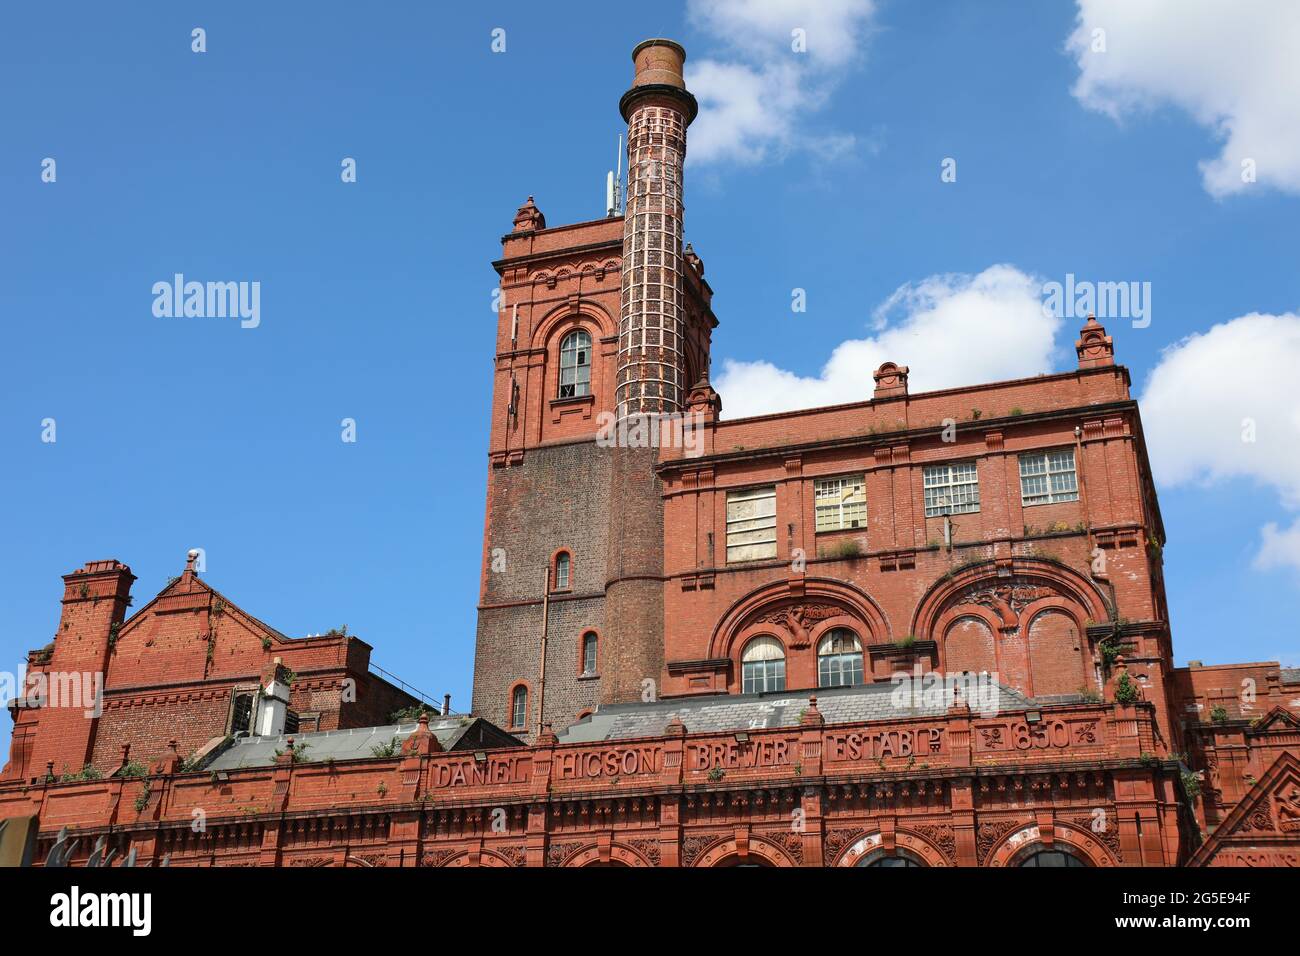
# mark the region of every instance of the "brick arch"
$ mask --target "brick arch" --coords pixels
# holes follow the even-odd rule
[[[956,614],[956,601],[968,587],[985,583],[996,584],[1010,577],[1055,590],[1057,598],[1076,604],[1086,618],[1099,621],[1110,619],[1110,607],[1103,593],[1095,584],[1075,570],[1063,564],[1042,558],[1013,558],[1009,568],[987,561],[939,579],[925,593],[914,612],[911,632],[919,639],[929,639],[941,633],[946,623],[945,616]],[[1023,615],[1014,615],[1008,608],[987,609],[1000,624],[995,633],[1015,628]],[[974,606],[962,606],[962,613],[974,613]]]
[[[616,335],[617,326],[613,318],[605,308],[595,301],[584,298],[576,311],[566,303],[561,304],[547,313],[535,327],[527,346],[533,350],[546,350],[549,359],[551,351],[558,352],[559,342],[564,335],[576,328],[584,328],[592,335],[594,361],[600,339]]]
[[[773,867],[797,867],[797,863],[786,851],[774,842],[755,834],[750,834],[746,840],[743,850],[734,837],[722,839],[712,844],[700,854],[692,866],[696,868],[708,868],[721,866],[734,859],[746,861],[753,856]]]
[[[1091,655],[1084,622],[1080,620],[1076,608],[1068,602],[1049,599],[1030,604],[1021,615],[1028,654],[1031,690],[1033,695],[1070,694],[1093,683],[1094,679],[1091,673]],[[1071,630],[1078,649],[1065,643]]]
[[[1119,862],[1105,845],[1086,829],[1057,820],[1053,827],[1050,841],[1043,839],[1039,827],[1032,824],[1009,833],[1002,838],[989,855],[985,865],[989,867],[1006,867],[1015,866],[1028,856],[1041,850],[1064,849],[1081,859],[1087,865],[1097,867],[1117,866]]]
[[[996,618],[989,613],[961,613],[944,620],[938,639],[940,650],[940,669],[952,673],[963,671],[978,673],[984,671],[998,671],[996,640],[998,627]]]
[[[855,867],[865,858],[877,853],[888,855],[907,855],[927,867],[948,867],[949,863],[940,849],[928,839],[915,832],[905,829],[896,830],[892,848],[886,847],[881,832],[877,830],[864,830],[847,843],[830,865],[838,867]]]
[[[781,581],[759,587],[735,601],[721,617],[710,638],[709,657],[736,659],[742,644],[757,633],[770,633],[782,640],[787,649],[801,649],[801,643],[786,625],[769,622],[759,623],[758,618],[770,612],[799,605],[820,604],[838,606],[840,613],[809,623],[807,638],[811,643],[811,633],[827,620],[836,619],[853,628],[864,645],[891,640],[891,630],[883,611],[867,593],[847,582],[818,578],[807,578],[801,592],[793,593],[786,582]]]
[[[503,868],[512,866],[511,862],[496,852],[486,849],[482,849],[475,853],[469,850],[463,851],[450,858],[441,865],[445,868],[470,867],[484,867]]]
[[[611,843],[604,853],[598,843],[588,846],[567,858],[561,865],[567,868],[572,868],[611,863],[631,867],[651,867],[653,864],[637,851],[626,845],[619,843]]]

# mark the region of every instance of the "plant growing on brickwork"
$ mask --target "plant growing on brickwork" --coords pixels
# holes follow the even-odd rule
[[[427,703],[421,703],[392,711],[388,716],[387,723],[396,724],[419,719],[422,714],[436,715],[436,711]]]
[[[1076,691],[1077,695],[1084,699],[1086,703],[1102,703],[1102,697],[1100,693],[1093,689],[1081,686]]]
[[[35,664],[48,664],[52,657],[54,646],[53,641],[33,654],[32,659]]]
[[[803,767],[801,762],[796,762],[793,766],[793,771],[795,776],[801,776],[803,771]]]
[[[1049,530],[1053,533],[1063,533],[1071,531],[1071,527],[1067,522],[1061,521],[1057,521],[1052,523]]]
[[[381,798],[386,796],[388,792],[388,787],[385,781],[380,781],[380,782],[377,788],[377,793]]]
[[[270,638],[264,636],[261,641],[262,649],[265,651],[269,651],[272,646],[272,642]]]
[[[220,617],[224,614],[226,607],[226,603],[223,598],[217,597],[212,608],[212,615]]]
[[[1019,406],[1015,406],[1009,410],[1008,415],[1012,417],[1020,416],[1024,414],[1023,410]]]
[[[977,420],[981,417],[982,411],[976,408],[972,408],[971,413],[972,420]]]
[[[1221,705],[1215,705],[1210,712],[1210,718],[1212,722],[1220,724],[1225,723],[1228,719],[1228,714],[1225,708]]]
[[[1196,798],[1200,795],[1202,788],[1201,781],[1197,773],[1184,767],[1180,772],[1180,778],[1184,792],[1188,800],[1189,804],[1194,804]]]
[[[846,540],[837,544],[833,550],[832,556],[839,558],[855,558],[861,556],[861,547],[859,542],[855,540]]]
[[[135,800],[134,805],[137,814],[142,813],[147,809],[152,793],[147,780],[146,780],[142,790]]]
[[[130,761],[119,769],[114,775],[125,778],[145,778],[148,774],[148,769],[145,765],[135,761]]]
[[[894,642],[896,647],[903,649],[911,648],[916,642],[916,638],[914,634],[908,633]]]
[[[79,591],[79,596],[84,600],[89,594],[89,589],[88,584],[83,582],[80,586]]]
[[[287,753],[290,757],[290,763],[295,764],[301,762],[307,762],[306,751],[310,748],[311,744],[304,742],[294,742],[284,749],[276,748],[273,755],[278,758]]]
[[[1162,561],[1163,551],[1163,544],[1154,538],[1147,541],[1147,546],[1148,552],[1152,560],[1158,562]]]
[[[108,639],[108,647],[110,651],[113,651],[117,642],[121,624],[116,621],[110,624]]]
[[[332,628],[323,635],[329,637],[346,637],[348,633],[348,626],[345,624],[340,627]]]
[[[1139,762],[1144,766],[1152,768],[1160,766],[1160,759],[1155,755],[1149,752],[1144,751],[1140,753]]]
[[[1129,674],[1126,672],[1121,674],[1115,685],[1115,702],[1125,706],[1129,706],[1137,702],[1140,698],[1139,690]]]
[[[102,774],[89,763],[85,763],[79,771],[73,772],[65,772],[61,775],[60,782],[73,782],[98,780],[102,778]]]
[[[707,775],[709,780],[715,782],[721,781],[725,776],[725,770],[721,767],[714,767]]]
[[[382,758],[390,758],[399,755],[401,744],[398,738],[394,735],[388,742],[371,747],[371,752],[375,757]]]

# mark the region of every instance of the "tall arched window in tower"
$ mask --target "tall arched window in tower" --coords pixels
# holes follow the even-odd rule
[[[591,366],[591,337],[586,331],[581,329],[571,332],[562,339],[560,350],[559,383],[558,397],[563,398],[583,396],[590,394]]]
[[[582,663],[581,672],[582,676],[593,676],[597,673],[598,653],[598,636],[593,632],[586,632],[582,639]]]
[[[770,691],[783,691],[786,687],[786,664],[784,650],[781,644],[776,638],[769,636],[759,636],[750,641],[745,647],[742,654],[742,693],[752,693]]]
[[[834,628],[821,638],[818,645],[818,687],[855,686],[863,683],[863,650],[857,636],[848,628]]]
[[[555,558],[553,581],[553,590],[560,591],[570,589],[571,557],[567,551],[560,551]]]
[[[521,684],[515,686],[511,693],[511,710],[510,725],[512,729],[518,729],[526,726],[527,714],[527,700],[528,692],[526,686]]]

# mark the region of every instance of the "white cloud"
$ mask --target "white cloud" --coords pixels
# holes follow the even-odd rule
[[[1266,524],[1262,530],[1262,544],[1255,562],[1256,567],[1265,570],[1286,566],[1300,569],[1300,519],[1296,519],[1288,529],[1280,530],[1277,524],[1272,522]]]
[[[1221,154],[1200,164],[1204,187],[1217,198],[1246,190],[1252,185],[1243,180],[1243,160],[1253,160],[1258,183],[1300,194],[1300,3],[1289,0],[1078,0],[1078,24],[1066,44],[1082,70],[1072,92],[1086,106],[1115,118],[1168,104],[1186,111],[1222,143]],[[1094,51],[1094,30],[1104,30],[1105,51]]]
[[[1189,337],[1164,350],[1139,401],[1156,478],[1166,484],[1195,483],[1207,484],[1229,479],[1250,479],[1277,492],[1284,508],[1300,510],[1300,384],[1296,383],[1300,360],[1300,314],[1248,314],[1214,326],[1209,331]],[[1272,522],[1262,529],[1262,545],[1255,564],[1263,569],[1289,563],[1300,569],[1300,520],[1284,531]]]
[[[731,161],[753,164],[803,148],[822,156],[851,149],[855,140],[846,134],[816,134],[804,129],[803,120],[822,107],[846,69],[857,59],[871,27],[876,8],[875,0],[691,0],[688,11],[691,22],[725,46],[725,57],[687,60],[686,83],[699,100],[702,111],[690,130],[688,160],[692,163]],[[794,30],[801,30],[806,52],[794,51]]]
[[[900,287],[873,313],[875,334],[839,343],[817,377],[803,377],[765,361],[747,362],[725,359],[715,384],[723,400],[726,419],[870,399],[874,389],[872,374],[885,360],[909,366],[909,391],[918,392],[1027,376],[1051,370],[1056,336],[1064,320],[1044,313],[1040,280],[1006,264],[992,266],[977,275],[940,275]],[[807,321],[799,315],[790,321]]]

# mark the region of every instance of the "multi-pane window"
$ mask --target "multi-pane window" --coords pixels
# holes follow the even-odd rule
[[[1087,865],[1070,853],[1058,850],[1040,850],[1025,858],[1019,865],[1020,867],[1037,868],[1055,868],[1083,867]]]
[[[511,728],[520,728],[525,727],[527,706],[527,688],[520,684],[513,689],[511,699]]]
[[[1019,459],[1020,478],[1023,506],[1079,500],[1074,451],[1068,448],[1063,450],[1021,455]]]
[[[728,493],[727,500],[726,533],[727,562],[737,562],[777,557],[775,485],[763,487]]]
[[[742,693],[754,693],[772,691],[783,691],[786,687],[786,662],[783,648],[779,641],[769,636],[759,636],[750,641],[745,647],[742,656]]]
[[[582,672],[583,676],[595,675],[597,671],[597,653],[598,639],[596,633],[588,632],[583,636],[582,647]]]
[[[863,651],[857,636],[847,628],[834,628],[822,638],[818,647],[818,687],[856,686],[863,683]]]
[[[978,512],[980,507],[977,471],[975,462],[960,463],[926,466],[923,473],[925,516],[930,517],[952,514]]]
[[[584,396],[590,394],[591,362],[591,337],[585,330],[576,330],[565,336],[561,342],[559,376],[559,398]]]
[[[818,532],[866,527],[866,501],[863,475],[852,475],[832,478],[818,479],[814,482],[816,526]]]
[[[234,697],[231,722],[231,734],[251,731],[254,695],[249,694],[241,694]]]
[[[570,580],[571,560],[570,555],[566,552],[560,552],[557,556],[555,562],[554,585],[554,590],[567,590],[570,586]]]

